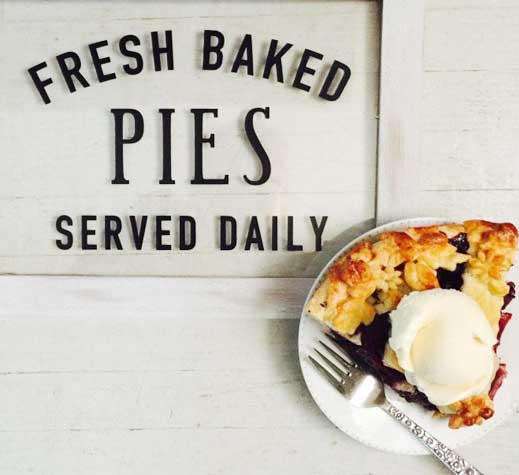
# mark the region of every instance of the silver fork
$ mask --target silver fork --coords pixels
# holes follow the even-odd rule
[[[324,364],[309,355],[309,359],[314,366],[336,390],[344,396],[354,405],[358,407],[378,407],[402,424],[428,448],[435,457],[439,460],[453,473],[460,475],[484,475],[480,471],[452,450],[446,446],[390,403],[386,398],[383,383],[373,376],[361,370],[356,364],[352,363],[342,349],[338,347],[331,336],[324,334],[333,343],[334,349],[323,341],[319,341],[324,351],[334,358],[336,363],[316,348],[314,350],[322,360]]]

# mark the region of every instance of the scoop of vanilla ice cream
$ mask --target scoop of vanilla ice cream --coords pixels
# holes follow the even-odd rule
[[[389,345],[394,351],[408,381],[426,394],[431,403],[437,406],[445,406],[474,395],[480,394],[488,391],[498,366],[497,358],[493,349],[496,339],[492,328],[480,306],[471,297],[457,290],[435,289],[427,291],[414,292],[404,297],[398,306],[390,315],[392,327]]]

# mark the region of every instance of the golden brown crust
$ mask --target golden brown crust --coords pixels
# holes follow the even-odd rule
[[[406,294],[412,291],[419,291],[439,287],[437,272],[440,268],[452,271],[461,263],[466,263],[461,290],[477,301],[484,311],[496,334],[504,297],[510,291],[504,276],[513,264],[517,247],[518,233],[514,225],[509,223],[496,223],[480,220],[471,220],[463,223],[409,228],[404,230],[381,233],[374,241],[365,241],[360,243],[339,259],[330,267],[326,278],[308,302],[305,310],[315,318],[323,322],[345,337],[352,340],[360,324],[370,325],[376,315],[392,311]],[[450,415],[450,426],[455,427],[477,424],[493,414],[492,404],[487,395],[480,395],[440,410]],[[448,240],[461,233],[466,233],[469,245],[468,254],[461,253]],[[387,350],[384,363],[398,370],[398,363]]]
[[[494,406],[492,401],[488,395],[483,394],[460,401],[454,404],[450,407],[453,412],[449,417],[449,427],[453,429],[457,429],[463,426],[471,426],[475,424],[480,425],[487,419],[491,418],[494,414]]]
[[[483,221],[466,221],[465,226],[470,246],[469,251],[470,256],[464,276],[463,292],[469,295],[480,304],[493,328],[497,334],[501,308],[503,304],[503,300],[509,290],[505,277],[506,273],[513,264],[516,252],[518,233],[514,225],[507,223],[500,224]]]
[[[325,281],[314,294],[305,308],[309,314],[324,322],[346,337],[353,335],[360,324],[370,324],[375,315],[391,311],[396,307],[403,296],[414,290],[419,291],[439,287],[437,270],[441,268],[452,271],[461,263],[467,263],[462,291],[473,297],[480,304],[496,332],[504,297],[509,291],[504,277],[514,260],[518,234],[515,226],[509,223],[504,224],[473,220],[462,223],[409,228],[402,231],[393,231],[380,234],[374,242],[363,241],[339,259],[330,267]],[[460,233],[466,233],[470,246],[468,254],[460,253],[448,240]]]

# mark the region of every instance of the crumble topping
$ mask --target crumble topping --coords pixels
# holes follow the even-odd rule
[[[479,220],[471,220],[463,223],[409,228],[402,231],[385,232],[377,236],[374,241],[364,241],[341,257],[329,268],[327,276],[307,304],[306,310],[310,315],[326,324],[345,339],[342,343],[352,349],[359,344],[359,330],[370,326],[377,316],[383,318],[398,306],[401,299],[410,292],[438,288],[457,288],[474,299],[482,308],[497,336],[502,322],[502,311],[512,291],[504,276],[514,262],[518,236],[516,227],[509,223],[495,223]],[[481,394],[445,407],[437,408],[438,414],[449,417],[449,427],[454,428],[479,424],[493,415],[492,394]],[[401,372],[396,356],[387,344],[379,363],[389,371]],[[409,401],[417,398],[414,393],[397,388]],[[427,407],[426,398],[423,405]]]
[[[462,224],[453,224],[410,228],[405,230],[382,233],[374,242],[365,241],[359,244],[331,266],[326,279],[310,300],[306,309],[310,315],[324,322],[343,336],[348,337],[355,333],[360,324],[369,325],[377,314],[385,313],[396,308],[402,297],[412,291],[418,291],[440,287],[438,270],[455,271],[458,265],[467,264],[463,273],[463,285],[461,290],[479,303],[496,333],[504,298],[510,290],[504,276],[513,263],[518,235],[516,228],[511,224],[501,224],[484,221],[467,221]],[[448,241],[461,233],[466,233],[469,245],[468,253],[461,252]]]
[[[505,297],[509,291],[509,286],[504,278],[505,274],[513,264],[517,245],[517,230],[511,223],[500,224],[483,221],[466,221],[465,226],[470,247],[468,251],[470,256],[463,278],[463,285],[461,290],[479,303],[496,333]]]

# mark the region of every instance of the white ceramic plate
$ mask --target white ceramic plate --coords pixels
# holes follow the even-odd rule
[[[328,384],[309,362],[308,357],[323,331],[323,326],[302,312],[299,330],[299,357],[303,375],[308,388],[313,398],[322,411],[334,425],[351,437],[369,446],[385,451],[403,454],[428,454],[427,450],[403,427],[379,409],[375,408],[367,409],[354,407]],[[451,448],[455,448],[472,442],[482,437],[497,426],[510,415],[515,403],[513,395],[518,394],[519,366],[519,352],[512,343],[519,340],[519,306],[517,298],[510,305],[509,309],[514,315],[504,334],[498,354],[506,362],[509,374],[496,396],[495,403],[495,415],[482,425],[454,430],[448,428],[446,419],[434,419],[420,406],[406,402],[390,389],[386,392],[392,403],[404,411],[413,419]],[[328,267],[339,257],[360,241],[371,238],[383,231],[401,229],[407,227],[446,223],[452,221],[436,218],[417,218],[394,222],[371,230],[348,244],[334,257],[322,271],[314,283],[307,299],[325,276]],[[518,282],[519,272],[515,270],[510,273],[509,279]]]

